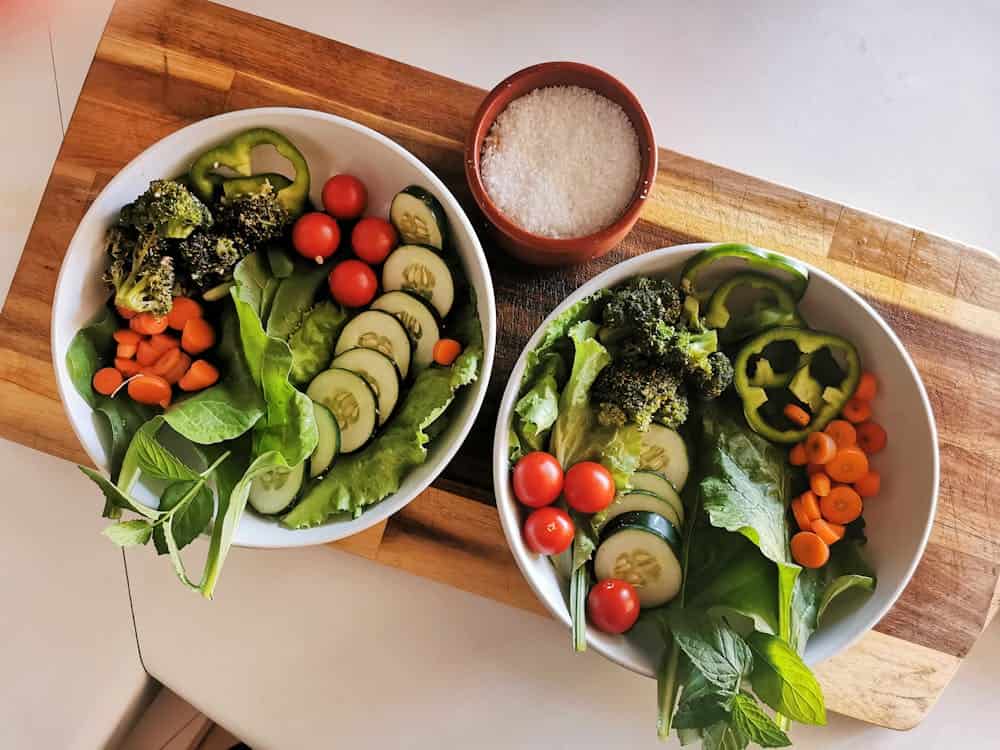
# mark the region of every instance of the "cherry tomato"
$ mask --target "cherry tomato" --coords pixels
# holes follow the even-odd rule
[[[378,284],[374,271],[367,264],[354,259],[344,261],[335,266],[331,272],[328,279],[330,291],[335,300],[346,307],[359,307],[369,304],[375,296]]]
[[[622,580],[616,579],[605,579],[592,586],[587,599],[587,613],[590,621],[601,631],[613,634],[621,634],[630,629],[637,621],[640,611],[639,598],[634,586]]]
[[[305,258],[312,259],[319,263],[334,254],[340,241],[340,231],[336,221],[327,214],[320,212],[312,212],[305,214],[298,219],[293,227],[292,236],[293,244],[297,252]]]
[[[513,486],[515,495],[521,503],[534,509],[551,504],[559,495],[563,486],[563,474],[561,466],[554,456],[542,451],[536,451],[527,454],[518,461],[513,471]]]
[[[574,524],[568,513],[558,508],[547,506],[533,511],[527,518],[524,525],[524,538],[529,549],[538,554],[555,555],[565,551],[572,544],[575,532]]]
[[[322,191],[322,202],[326,211],[337,219],[354,219],[362,214],[367,204],[367,191],[363,183],[357,178],[349,174],[339,174],[327,180]]]
[[[610,473],[601,464],[587,461],[576,464],[566,472],[563,491],[567,502],[573,509],[586,513],[596,513],[607,507],[612,501],[615,495],[615,485]]]
[[[352,246],[357,256],[366,262],[372,264],[382,263],[398,243],[398,235],[392,224],[385,220],[377,217],[366,217],[358,222],[353,229],[351,237]]]

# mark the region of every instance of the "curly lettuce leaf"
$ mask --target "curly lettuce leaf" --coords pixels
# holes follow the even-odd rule
[[[566,367],[562,357],[553,351],[544,356],[542,367],[535,383],[518,401],[514,409],[514,429],[517,435],[517,449],[525,453],[544,449],[549,433],[559,414],[559,382]]]

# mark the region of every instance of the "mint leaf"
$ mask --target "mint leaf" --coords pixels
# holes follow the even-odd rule
[[[755,694],[774,710],[802,723],[822,725],[826,723],[824,700],[820,686],[812,673],[792,647],[780,639],[767,634],[754,632],[746,639],[753,653],[753,668],[751,680]]]
[[[118,546],[125,547],[147,544],[154,529],[148,520],[137,519],[113,524],[105,528],[102,533]]]
[[[738,690],[743,677],[749,673],[753,662],[753,655],[744,640],[727,625],[699,611],[688,609],[676,609],[667,614],[667,621],[676,642],[691,662],[692,666],[702,674],[708,682],[725,692],[734,693]]]
[[[157,511],[142,504],[121,490],[108,479],[99,473],[87,467],[79,466],[82,472],[99,486],[106,499],[104,517],[119,517],[121,510],[130,510],[149,519],[155,519],[160,515]],[[110,509],[118,514],[114,516],[108,515]]]
[[[717,722],[727,720],[734,697],[732,692],[724,691],[707,681],[703,674],[698,670],[691,668],[682,689],[680,700],[673,718],[673,725],[678,729],[698,729],[709,726]]]
[[[749,740],[731,721],[727,720],[713,724],[702,731],[702,750],[743,750],[747,747]]]
[[[199,474],[189,467],[156,440],[156,436],[165,423],[162,415],[157,415],[141,426],[134,435],[125,454],[116,485],[124,492],[129,492],[141,473],[151,478],[171,481],[195,479]]]
[[[170,484],[161,495],[159,508],[161,512],[173,510],[198,484],[197,491],[180,507],[173,514],[171,528],[177,548],[181,549],[189,544],[203,532],[211,520],[214,508],[214,500],[211,491],[202,483],[191,481],[184,481]],[[153,533],[154,545],[159,555],[169,554],[169,550],[162,526],[158,526]]]
[[[791,741],[785,732],[781,730],[771,717],[766,714],[759,706],[754,698],[744,693],[740,693],[735,698],[732,705],[732,720],[738,730],[752,742],[757,744],[764,748],[779,747],[786,747],[791,745]]]

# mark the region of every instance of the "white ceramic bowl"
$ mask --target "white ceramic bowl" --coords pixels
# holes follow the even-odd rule
[[[63,261],[54,299],[51,343],[60,394],[75,433],[92,461],[106,470],[109,455],[97,431],[91,409],[74,389],[65,367],[65,353],[74,334],[96,314],[108,295],[100,279],[104,267],[103,236],[121,207],[143,192],[152,179],[168,178],[184,172],[195,157],[208,148],[245,129],[257,126],[271,127],[287,135],[307,158],[312,177],[311,196],[315,205],[321,205],[320,194],[326,178],[342,171],[354,174],[366,184],[369,195],[368,214],[386,216],[394,193],[411,183],[423,186],[438,198],[450,222],[454,247],[460,256],[466,276],[476,293],[484,340],[484,355],[480,379],[462,391],[450,410],[450,427],[430,445],[427,461],[406,476],[399,491],[373,507],[356,520],[332,523],[306,530],[290,530],[250,512],[244,515],[233,541],[241,547],[288,547],[324,543],[358,533],[401,509],[432,482],[452,458],[469,431],[485,396],[494,354],[496,319],[493,289],[484,253],[470,222],[451,192],[419,159],[385,136],[344,118],[309,110],[290,108],[258,108],[227,113],[192,124],[155,143],[123,168],[98,196],[79,225]],[[291,175],[289,165],[269,148],[254,153],[255,171],[279,171]]]
[[[857,346],[864,367],[875,371],[881,382],[893,384],[880,390],[872,408],[890,435],[890,445],[875,461],[883,477],[882,492],[865,507],[868,541],[864,555],[877,574],[877,590],[858,609],[832,607],[822,626],[808,642],[804,658],[812,665],[839,653],[877,623],[886,614],[909,581],[924,550],[934,518],[938,490],[939,462],[936,430],[930,404],[918,374],[903,345],[877,312],[855,293],[823,271],[810,267],[810,283],[800,308],[811,326],[843,335]],[[516,562],[536,594],[554,616],[570,626],[567,602],[568,584],[559,578],[548,560],[527,550],[521,532],[523,515],[510,487],[508,459],[509,447],[508,429],[525,367],[527,353],[536,347],[551,320],[579,299],[638,275],[661,275],[676,281],[684,261],[712,243],[702,243],[660,249],[622,262],[582,286],[553,311],[528,342],[511,375],[501,403],[495,439],[493,463],[496,499],[502,525]],[[587,641],[598,653],[638,673],[653,677],[663,642],[641,640],[642,635],[611,636],[588,626]]]

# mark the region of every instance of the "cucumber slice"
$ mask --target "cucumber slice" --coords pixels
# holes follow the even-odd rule
[[[375,432],[378,416],[378,408],[375,394],[362,377],[345,369],[331,368],[314,378],[306,392],[310,399],[328,408],[332,413],[339,429],[340,437],[340,451],[345,454],[353,452],[365,445]]]
[[[442,259],[433,250],[417,245],[402,245],[390,255],[383,266],[382,279],[383,290],[387,292],[400,290],[412,293],[428,302],[442,319],[446,317],[452,306],[454,299],[454,283],[451,273]]]
[[[334,354],[338,356],[348,350],[358,347],[373,349],[384,354],[393,360],[401,375],[405,379],[409,371],[411,356],[411,347],[409,335],[401,323],[389,313],[378,310],[367,310],[352,319],[344,328],[337,342]]]
[[[400,321],[409,334],[413,350],[413,366],[418,372],[433,363],[433,349],[440,337],[440,331],[435,315],[425,302],[413,295],[402,291],[393,291],[379,297],[371,304],[371,309],[388,312]]]
[[[411,185],[398,193],[392,201],[389,213],[391,222],[395,227],[404,243],[429,245],[439,249],[443,249],[447,233],[447,221],[443,208],[434,196],[427,191],[415,185]]]
[[[604,527],[594,560],[594,569],[598,580],[613,578],[624,580],[636,587],[641,608],[657,607],[671,601],[680,591],[683,575],[679,559],[681,554],[681,540],[676,528],[664,517],[652,512],[634,511],[618,515]]]
[[[340,448],[340,430],[333,414],[326,406],[314,401],[313,405],[315,418],[318,430],[318,441],[315,449],[309,460],[309,477],[314,478],[326,472],[339,452]]]
[[[639,464],[639,470],[649,470],[662,473],[678,492],[683,490],[689,471],[689,460],[687,447],[682,437],[675,430],[653,423],[643,435]]]
[[[358,347],[346,351],[333,359],[331,367],[341,368],[354,372],[363,378],[376,394],[379,412],[379,426],[385,423],[393,411],[399,399],[401,378],[394,361],[380,351]]]
[[[304,461],[291,469],[280,467],[259,475],[252,481],[248,497],[249,504],[259,513],[267,515],[277,514],[286,509],[294,501],[302,486],[304,477]]]
[[[673,506],[682,525],[685,514],[682,499],[668,479],[662,473],[649,470],[639,470],[632,475],[631,482],[633,490],[643,490],[652,492]]]
[[[606,524],[615,518],[625,513],[639,511],[648,511],[662,516],[677,528],[681,528],[683,521],[675,506],[664,498],[652,492],[640,489],[631,491],[618,496],[604,511],[594,517],[598,530],[603,529]]]

